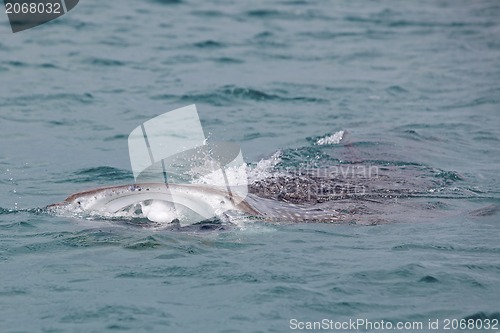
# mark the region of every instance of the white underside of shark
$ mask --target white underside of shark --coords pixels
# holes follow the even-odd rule
[[[137,184],[100,188],[73,194],[63,202],[48,206],[52,209],[58,209],[72,210],[76,212],[82,212],[92,215],[119,217],[122,212],[139,211],[142,216],[154,222],[163,223],[169,223],[176,221],[183,223],[187,221],[196,222],[220,216],[224,213],[230,211],[239,211],[251,216],[261,216],[262,214],[251,206],[234,192],[228,192],[226,188],[206,185],[197,185],[185,184],[181,185],[158,183]]]
[[[229,193],[226,188],[211,185],[187,184],[182,185],[158,183],[144,183],[139,184],[105,187],[76,193],[68,197],[62,202],[48,206],[49,210],[57,212],[62,211],[71,215],[87,215],[102,218],[141,217],[160,224],[169,224],[175,221],[182,226],[192,224],[213,218],[218,218],[234,213],[250,217],[256,217],[266,221],[299,222],[338,222],[340,218],[339,213],[331,210],[323,211],[315,207],[300,205],[262,198],[253,194],[248,194],[243,198],[237,194],[237,190]]]

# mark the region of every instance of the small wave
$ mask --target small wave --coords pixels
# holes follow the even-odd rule
[[[226,16],[226,14],[220,11],[216,10],[195,10],[190,13],[197,16],[205,17],[209,17],[211,18],[215,17],[219,17]]]
[[[171,5],[180,4],[184,1],[180,0],[149,0],[151,1],[158,4],[165,5]]]
[[[402,130],[402,136],[415,141],[424,141],[437,142],[441,140],[437,137],[432,135],[427,134],[423,134],[413,129]]]
[[[463,246],[441,245],[433,244],[420,244],[409,243],[393,246],[392,249],[394,251],[429,251],[448,252],[452,252],[459,253],[457,252],[478,253],[491,253],[496,254],[500,253],[500,248],[474,246],[476,247],[467,246],[469,247]]]
[[[300,10],[289,11],[270,9],[256,9],[245,12],[246,16],[253,18],[268,19],[294,20],[315,19],[321,19],[325,20],[332,19],[324,12],[307,10],[299,11]]]
[[[240,99],[244,99],[258,101],[296,101],[317,102],[320,100],[316,98],[298,96],[296,97],[287,97],[275,94],[268,93],[258,90],[250,88],[246,88],[229,85],[221,88],[219,91],[222,94]]]
[[[0,207],[0,215],[7,215],[12,214],[27,213],[37,215],[46,213],[46,210],[43,208],[28,208],[24,209],[12,208],[4,208]]]
[[[477,217],[492,216],[496,215],[500,213],[500,205],[496,204],[493,204],[479,209],[477,209],[470,212],[469,211],[469,215]]]
[[[111,67],[124,66],[125,64],[124,62],[114,59],[96,58],[92,58],[87,61],[87,62],[92,65],[102,66],[107,67]]]
[[[107,166],[96,167],[83,169],[76,171],[73,175],[61,180],[55,182],[57,183],[79,183],[104,182],[123,180],[130,181],[134,179],[130,171]]]
[[[195,47],[203,49],[210,49],[221,48],[225,47],[225,44],[216,41],[210,40],[206,40],[204,41],[198,42],[194,44]]]
[[[434,177],[444,180],[447,183],[455,182],[456,181],[460,181],[464,180],[462,176],[460,176],[457,172],[451,171],[440,170],[436,170],[434,174]]]
[[[108,137],[105,138],[104,141],[113,141],[117,140],[120,141],[127,140],[128,136],[124,134],[116,134],[116,135]]]
[[[393,28],[406,27],[434,28],[445,28],[468,27],[490,27],[494,25],[494,22],[490,21],[478,22],[462,22],[454,21],[448,22],[426,21],[416,21],[401,19],[391,19],[387,17],[384,17],[385,13],[381,13],[377,15],[373,15],[369,17],[365,17],[349,15],[344,17],[346,21],[350,22],[374,24]]]
[[[223,64],[239,64],[244,63],[244,61],[240,59],[228,57],[222,57],[214,59],[214,61]]]
[[[0,106],[29,106],[37,103],[42,104],[46,103],[49,101],[64,101],[69,103],[73,103],[77,102],[83,104],[88,104],[92,103],[94,98],[92,94],[90,93],[77,94],[73,93],[59,93],[55,94],[33,94],[23,95],[7,98],[1,99]],[[4,118],[8,119],[7,117]]]
[[[244,99],[255,100],[255,101],[270,100],[280,99],[280,97],[276,95],[269,94],[261,91],[249,88],[243,88],[235,86],[225,86],[219,91],[226,95]]]
[[[240,87],[232,85],[226,85],[212,92],[204,93],[193,93],[179,96],[168,94],[153,96],[152,99],[172,99],[177,98],[182,101],[199,102],[203,102],[218,106],[229,105],[233,105],[235,100],[246,101],[256,101],[261,102],[263,101],[288,102],[322,103],[326,101],[317,97],[294,96],[286,96],[265,92],[257,89]]]
[[[13,209],[8,209],[0,207],[0,215],[4,215],[17,213],[17,210]]]
[[[474,320],[480,320],[491,319],[489,320],[495,319],[500,320],[500,312],[487,313],[483,312],[478,312],[471,315],[464,317],[465,320],[473,319]]]
[[[436,278],[430,275],[427,275],[425,276],[419,280],[419,282],[430,283],[436,283],[440,281]]]
[[[24,67],[28,67],[30,66],[26,63],[21,61],[5,61],[1,63],[12,67],[22,68]]]
[[[394,85],[389,87],[384,90],[389,94],[393,96],[395,96],[403,94],[407,94],[409,91],[406,89],[398,85]]]
[[[320,40],[328,40],[330,41],[335,38],[340,38],[344,37],[347,38],[351,38],[360,36],[364,35],[362,34],[364,33],[347,31],[341,32],[336,32],[325,30],[321,30],[323,31],[312,31],[302,32],[297,35],[301,36]]]
[[[255,10],[251,10],[246,13],[247,15],[252,17],[267,18],[272,18],[283,17],[284,15],[285,14],[281,12],[276,10],[257,9]]]

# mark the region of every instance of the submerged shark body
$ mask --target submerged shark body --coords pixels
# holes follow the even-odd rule
[[[243,199],[236,194],[229,192],[224,188],[215,186],[187,184],[182,185],[157,183],[139,184],[107,187],[76,193],[70,196],[62,202],[49,206],[48,209],[61,209],[106,217],[134,216],[147,218],[151,221],[159,223],[166,223],[179,222],[186,225],[216,217],[236,213],[269,221],[286,221],[305,222],[309,221],[328,222],[334,222],[339,219],[335,212],[321,213],[316,210],[312,211],[305,206],[272,200],[249,194]]]

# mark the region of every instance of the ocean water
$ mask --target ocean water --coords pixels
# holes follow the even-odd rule
[[[423,323],[423,328],[401,332],[429,331],[428,320],[438,320],[442,332],[446,319],[498,320],[500,316],[500,96],[500,6],[497,1],[368,1],[190,1],[186,0],[106,1],[85,0],[65,16],[28,31],[12,34],[4,14],[0,28],[0,310],[0,332],[293,332],[291,321],[356,320]],[[207,137],[239,143],[249,167],[259,175],[252,185],[255,192],[273,200],[314,203],[343,217],[334,223],[304,223],[247,219],[225,230],[163,230],[127,221],[56,216],[42,209],[80,190],[133,183],[127,144],[128,134],[143,122],[165,112],[196,102]],[[326,199],[276,191],[277,185],[315,182],[312,171],[351,166],[377,166],[377,177],[343,179],[337,173],[332,180],[342,188],[348,184],[368,189],[368,196],[342,192]],[[342,140],[335,140],[335,133],[343,133]]]

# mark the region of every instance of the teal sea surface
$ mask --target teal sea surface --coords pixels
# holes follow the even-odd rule
[[[499,1],[386,1],[272,0],[268,1],[194,0],[95,1],[83,0],[66,15],[33,29],[12,34],[6,15],[0,15],[0,295],[0,333],[41,332],[304,332],[295,323],[357,320],[422,323],[422,329],[391,330],[403,332],[443,332],[446,319],[499,322],[500,316],[500,6]],[[212,140],[238,142],[251,169],[264,172],[251,186],[269,190],[268,197],[281,201],[307,200],[300,196],[280,196],[271,190],[291,180],[282,174],[294,170],[293,184],[313,181],[299,171],[354,166],[377,166],[377,179],[351,179],[340,184],[360,182],[371,190],[368,196],[339,196],[317,205],[342,214],[336,223],[275,222],[249,218],[223,230],[163,230],[125,221],[53,215],[43,208],[76,192],[98,187],[134,183],[127,143],[129,132],[147,120],[171,110],[196,103],[206,136]],[[439,322],[439,331],[428,327],[429,320]],[[344,331],[373,331],[363,326]]]

